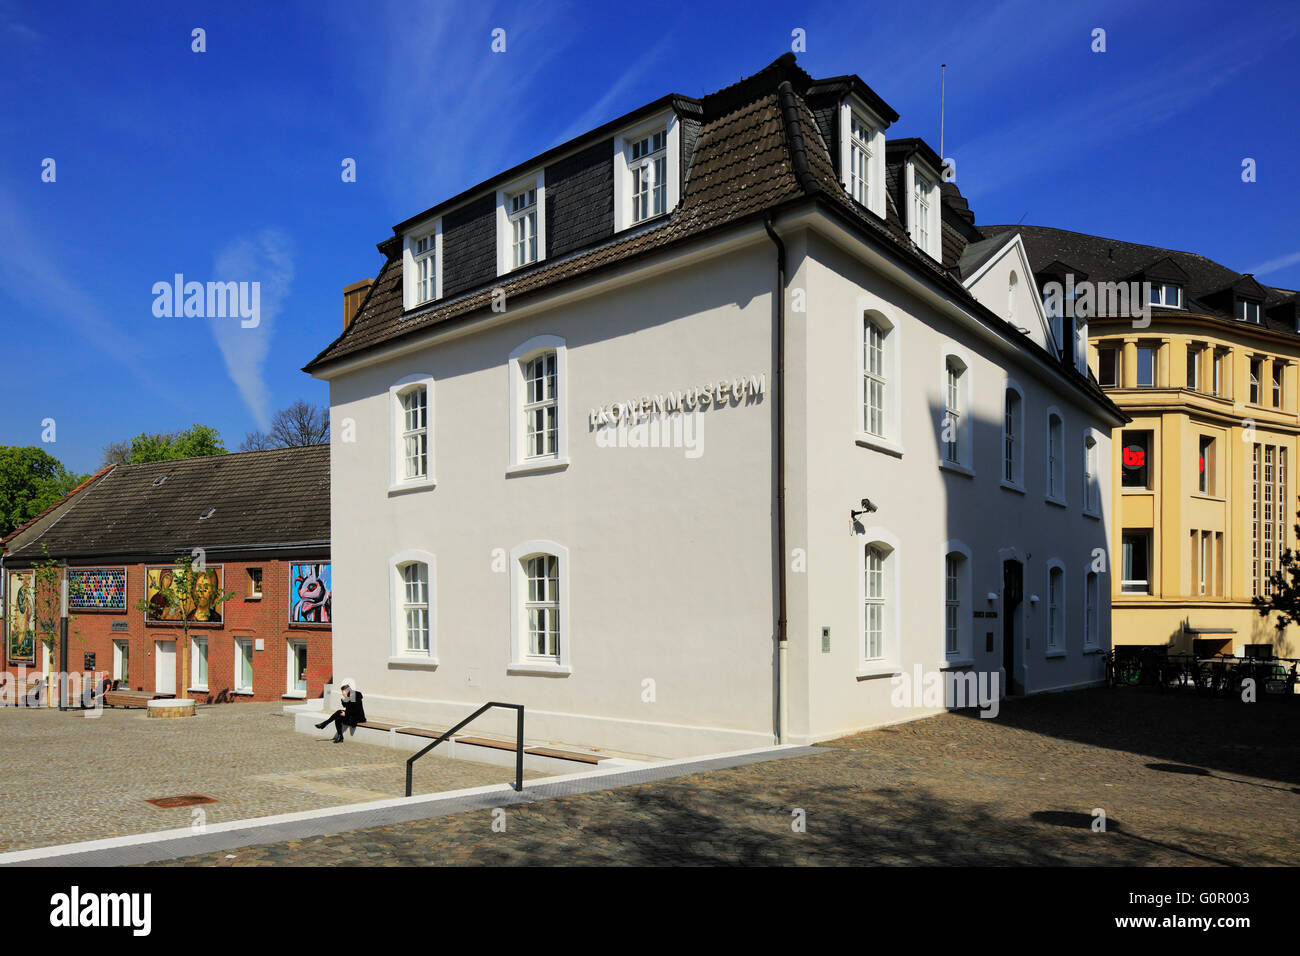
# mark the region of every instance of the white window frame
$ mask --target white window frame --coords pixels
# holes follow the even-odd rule
[[[1100,577],[1097,572],[1090,570],[1085,573],[1084,604],[1084,619],[1083,636],[1084,648],[1090,650],[1100,647],[1101,623],[1101,596]]]
[[[1148,595],[1152,594],[1151,581],[1154,560],[1152,538],[1154,529],[1133,528],[1131,529],[1121,529],[1121,553],[1120,557],[1121,593],[1126,594],[1144,594]],[[1146,545],[1145,561],[1147,566],[1147,580],[1123,578],[1124,572],[1123,543],[1125,535],[1145,535]],[[1143,585],[1141,590],[1134,589],[1131,585]]]
[[[193,636],[190,642],[190,686],[188,690],[205,692],[209,690],[211,664],[210,655],[210,643],[207,636]],[[198,680],[196,663],[199,659],[198,650],[200,643],[203,647],[203,659],[207,673],[203,681]]]
[[[429,373],[419,373],[404,377],[389,387],[390,423],[389,427],[390,441],[389,495],[393,494],[436,487],[434,424],[435,419],[434,378]],[[425,475],[409,478],[405,477],[405,410],[403,404],[404,396],[419,388],[425,389]]]
[[[560,470],[568,467],[567,386],[567,347],[564,339],[554,335],[540,335],[529,339],[510,352],[507,363],[510,424],[509,460],[506,474]],[[524,373],[527,364],[540,354],[549,351],[555,352],[556,368],[556,452],[551,455],[530,457],[526,455],[527,429],[524,419],[527,391]]]
[[[1101,452],[1100,435],[1093,428],[1084,431],[1083,496],[1083,513],[1088,517],[1100,518],[1102,498],[1100,463]]]
[[[945,343],[940,350],[940,407],[942,411],[939,422],[940,467],[970,476],[974,475],[973,445],[972,441],[973,419],[971,397],[973,393],[971,360],[965,351],[951,343]],[[943,438],[952,412],[956,415],[953,447]],[[949,381],[950,370],[956,370],[956,409],[952,408],[953,396]]]
[[[306,687],[301,691],[296,688],[296,656],[295,649],[299,647],[308,649],[308,642],[304,639],[292,638],[286,640],[286,684],[285,697],[306,698]]]
[[[942,256],[940,209],[939,174],[928,167],[920,167],[915,158],[907,160],[905,168],[905,185],[907,200],[909,237],[920,249],[935,260],[940,260]],[[921,209],[924,194],[925,209]]]
[[[423,549],[408,549],[392,555],[388,560],[389,578],[390,635],[388,665],[393,666],[422,667],[436,668],[439,662],[437,654],[437,608],[436,557]],[[428,644],[427,649],[412,649],[408,647],[406,616],[406,583],[403,569],[410,565],[424,565],[427,575],[425,600]]]
[[[1260,303],[1253,300],[1237,299],[1234,309],[1234,313],[1237,319],[1252,324],[1261,324],[1262,307]]]
[[[901,566],[899,541],[892,533],[880,528],[872,528],[854,537],[858,554],[858,625],[857,638],[858,679],[895,675],[899,673],[900,645],[900,594]],[[881,619],[882,635],[880,656],[867,657],[867,549],[873,547],[884,552],[884,578],[880,602],[883,606]]]
[[[942,631],[942,652],[941,659],[947,666],[961,666],[973,664],[973,646],[974,636],[973,615],[972,550],[962,541],[953,539],[946,542],[943,551],[943,573],[944,591]],[[950,601],[947,576],[949,558],[957,558],[957,593],[956,597],[957,615],[957,641],[955,649],[948,646],[948,607]]]
[[[1159,387],[1159,367],[1160,345],[1152,343],[1145,344],[1137,343],[1135,354],[1137,360],[1134,381],[1135,388],[1154,388]],[[1144,365],[1142,359],[1144,351],[1150,354],[1149,368],[1150,372],[1150,383],[1144,385],[1141,381]]]
[[[251,599],[261,599],[263,596],[263,589],[265,584],[263,567],[250,567],[246,569],[249,586],[248,597]],[[256,577],[254,576],[253,572],[257,572]]]
[[[547,255],[546,232],[544,169],[523,178],[496,192],[497,272],[498,276],[545,261]],[[517,265],[514,259],[513,226],[515,220],[525,214],[512,214],[511,207],[513,198],[528,190],[534,190],[536,201],[532,208],[536,218],[536,231],[537,257]]]
[[[1046,635],[1046,656],[1051,657],[1065,656],[1068,651],[1067,621],[1068,617],[1068,597],[1067,578],[1065,566],[1058,558],[1052,558],[1047,563],[1047,591],[1045,631]],[[1053,583],[1059,581],[1059,593],[1054,592]]]
[[[130,639],[115,639],[112,641],[113,647],[113,680],[118,681],[126,681],[129,690],[130,678]],[[125,675],[122,665],[124,658],[127,664]]]
[[[851,172],[852,141],[851,134],[853,117],[856,112],[859,122],[873,130],[869,144],[867,190],[867,202],[861,204],[871,212],[883,220],[886,215],[885,176],[885,136],[884,131],[888,124],[884,122],[857,97],[851,94],[842,101],[840,107],[840,164],[841,182],[848,195],[856,201],[860,202],[854,194]]]
[[[1067,505],[1066,488],[1066,474],[1065,423],[1063,413],[1055,406],[1049,406],[1046,415],[1046,440],[1044,450],[1045,482],[1045,498],[1053,504]]]
[[[1160,282],[1153,282],[1151,288],[1150,305],[1172,308],[1182,308],[1182,287],[1176,283]],[[1172,295],[1165,294],[1172,290]]]
[[[510,556],[510,656],[507,670],[509,674],[563,676],[572,674],[571,653],[573,630],[569,601],[570,571],[568,549],[554,541],[537,539],[522,542],[512,548]],[[526,560],[539,555],[556,557],[558,568],[557,603],[559,620],[558,655],[551,657],[537,657],[529,653],[529,633],[526,610],[528,592]]]
[[[901,365],[902,337],[901,328],[890,309],[883,308],[877,299],[860,299],[858,303],[855,348],[857,356],[857,402],[855,432],[857,444],[901,458],[904,453],[901,424],[902,387]],[[868,343],[867,325],[868,321],[883,331],[882,363],[883,399],[882,435],[870,433],[867,429],[867,403],[869,392],[866,382],[868,371],[867,349]]]
[[[1264,363],[1263,358],[1258,356],[1248,356],[1247,363],[1248,404],[1263,405],[1262,382]]]
[[[249,695],[254,693],[252,683],[255,679],[254,640],[250,638],[235,638],[233,646],[234,652],[234,665],[232,669],[232,692],[236,694]],[[241,664],[245,656],[246,649],[249,668],[249,683],[246,687],[240,683],[242,669]]]
[[[1001,486],[1021,493],[1025,491],[1024,481],[1026,401],[1023,390],[1014,380],[1009,380],[1004,384],[1001,417],[1001,440],[999,457],[1000,481]],[[1009,407],[1008,396],[1014,392],[1018,399],[1017,414],[1009,434],[1007,425]],[[1007,475],[1007,454],[1008,438],[1014,441],[1011,476]]]
[[[1191,373],[1186,384],[1186,388],[1193,391],[1200,391],[1200,369],[1204,346],[1193,343],[1187,343],[1187,348],[1188,369]]]
[[[404,310],[408,311],[442,298],[443,257],[442,220],[440,217],[431,224],[426,224],[405,234],[403,238],[403,298]],[[428,257],[432,261],[434,273],[433,279],[434,293],[432,297],[421,298],[417,273],[417,253],[418,240],[431,236],[433,248]]]
[[[615,232],[646,224],[657,222],[674,211],[680,200],[681,158],[680,124],[675,112],[667,111],[627,129],[614,138],[614,206]],[[633,221],[633,175],[629,157],[632,144],[659,130],[665,131],[666,178],[665,211],[660,214],[653,214],[639,221]]]

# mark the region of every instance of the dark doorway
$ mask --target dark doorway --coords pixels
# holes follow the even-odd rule
[[[1019,607],[1023,598],[1023,564],[1015,560],[1006,560],[1004,565],[1003,614],[1003,662],[1006,678],[1005,694],[1019,694],[1023,692],[1016,678],[1016,663],[1020,638],[1016,625]]]

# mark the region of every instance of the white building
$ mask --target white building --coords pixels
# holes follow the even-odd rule
[[[885,140],[896,114],[856,76],[813,81],[788,54],[753,77],[699,100],[670,95],[495,177],[400,224],[379,248],[387,260],[344,331],[306,370],[331,383],[335,674],[358,681],[372,716],[443,728],[490,699],[527,705],[529,738],[636,754],[685,755],[823,738],[941,711],[945,702],[909,689],[917,674],[991,673],[1018,692],[1074,687],[1100,681],[1109,637],[1108,539],[1110,430],[1124,418],[1087,376],[1081,335],[1064,351],[1045,316],[1018,236],[984,240],[934,152],[920,140]]]

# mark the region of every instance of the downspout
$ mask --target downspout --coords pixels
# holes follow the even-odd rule
[[[785,245],[773,227],[771,212],[764,219],[765,230],[776,247],[777,259],[776,311],[774,332],[775,362],[774,415],[776,422],[775,452],[776,460],[775,506],[777,522],[775,549],[778,600],[776,693],[777,697],[777,743],[787,743],[789,734],[788,713],[788,644],[785,461],[786,434],[784,414],[785,396],[785,296],[787,261]],[[815,196],[822,190],[809,166],[800,124],[798,105],[791,83],[787,80],[777,86],[793,173],[800,189],[808,196]]]
[[[777,258],[776,312],[774,325],[775,363],[774,414],[776,425],[775,449],[776,460],[775,504],[777,523],[775,554],[778,598],[776,692],[777,700],[777,744],[786,743],[788,736],[788,654],[786,544],[784,395],[786,250],[782,241],[773,228],[770,212],[764,221],[766,232],[776,246]]]

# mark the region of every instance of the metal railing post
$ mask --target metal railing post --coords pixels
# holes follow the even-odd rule
[[[516,777],[515,788],[516,792],[522,792],[523,760],[524,752],[524,706],[519,704],[517,716],[517,741],[516,764]]]
[[[412,796],[413,786],[413,765],[416,760],[422,757],[462,728],[493,707],[512,708],[517,710],[516,777],[514,787],[518,793],[522,791],[523,759],[524,746],[523,742],[524,714],[524,705],[495,702],[488,702],[428,745],[410,757],[406,763],[406,797]]]

